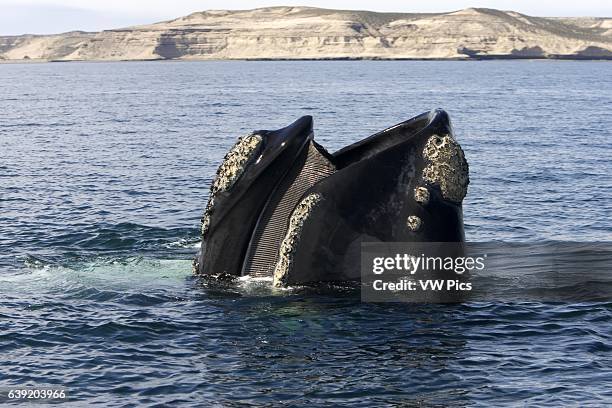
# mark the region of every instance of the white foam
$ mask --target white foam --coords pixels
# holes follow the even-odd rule
[[[0,279],[0,284],[3,288],[18,292],[38,293],[50,290],[65,290],[87,288],[118,290],[126,289],[153,288],[184,287],[185,278],[192,275],[192,260],[161,260],[138,257],[128,257],[130,258],[112,259],[97,258],[93,260],[68,266],[54,265],[48,265],[24,268],[11,274],[1,274]]]

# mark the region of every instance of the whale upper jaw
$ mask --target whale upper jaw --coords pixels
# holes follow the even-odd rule
[[[253,132],[254,138],[240,142],[230,152],[217,172],[204,220],[202,249],[197,268],[199,273],[261,276],[272,277],[276,286],[322,281],[359,280],[359,251],[362,242],[463,242],[464,236],[461,204],[469,183],[468,168],[463,152],[455,140],[449,117],[443,110],[437,109],[393,126],[330,155],[312,139],[312,117],[304,117],[282,130]]]

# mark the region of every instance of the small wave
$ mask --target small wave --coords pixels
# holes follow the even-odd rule
[[[180,238],[182,239],[165,244],[164,247],[169,248],[192,248],[196,249],[200,247],[202,243],[201,239],[187,238]]]
[[[160,249],[193,249],[199,241],[195,229],[187,228],[174,228],[170,229],[127,222],[117,223],[118,224],[102,223],[73,227],[71,231],[58,234],[47,239],[38,246],[52,248],[66,253],[85,252],[90,255],[106,253],[128,253],[153,251],[157,254]]]
[[[24,260],[24,264],[27,268],[34,269],[39,269],[43,268],[47,266],[53,265],[53,262],[39,256],[36,256],[28,254]]]

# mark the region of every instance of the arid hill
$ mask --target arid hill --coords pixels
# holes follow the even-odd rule
[[[231,11],[227,10],[198,12],[174,20],[148,25],[103,31],[98,33],[72,32],[54,35],[29,35],[0,37],[0,60],[133,60],[168,59],[425,59],[518,58],[612,59],[612,18],[551,18],[533,17],[514,12],[489,9],[468,9],[447,13],[421,14],[331,10],[306,7],[272,7],[251,10]]]

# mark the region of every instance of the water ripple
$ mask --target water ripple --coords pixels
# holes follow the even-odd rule
[[[551,280],[542,257],[553,242],[576,242],[566,255],[603,270],[608,253],[582,243],[612,241],[612,184],[609,141],[610,63],[498,61],[478,62],[337,62],[231,62],[84,64],[0,64],[0,273],[0,386],[47,384],[68,387],[74,406],[192,405],[235,406],[516,406],[607,406],[612,399],[609,383],[612,375],[612,303],[604,297],[596,301],[585,295],[608,293],[610,282],[588,272],[573,282]],[[216,167],[236,137],[256,129],[281,128],[303,114],[314,114],[316,139],[332,151],[435,106],[448,110],[471,167],[471,184],[464,208],[467,239],[476,242],[531,242],[533,250],[521,256],[500,256],[499,275],[477,277],[490,290],[484,296],[459,305],[361,304],[358,287],[332,285],[315,288],[272,289],[269,281],[204,282],[191,276],[191,260],[199,244],[198,224]],[[535,292],[512,292],[508,284],[518,272],[533,280]],[[569,277],[577,262],[555,263],[559,274]],[[564,301],[544,301],[541,297],[555,294]]]

